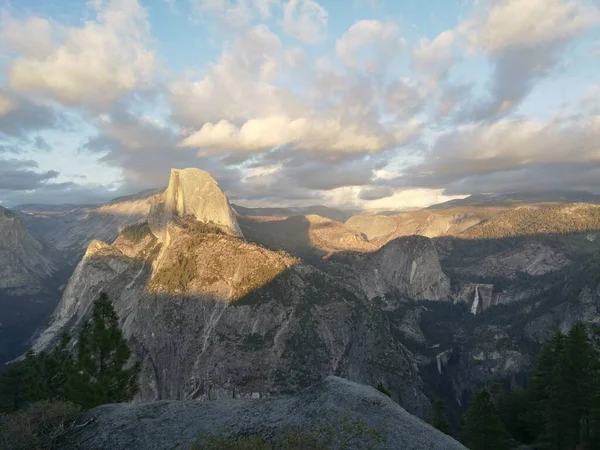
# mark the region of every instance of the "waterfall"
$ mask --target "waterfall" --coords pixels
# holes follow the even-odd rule
[[[471,313],[475,315],[476,313],[477,315],[477,311],[479,304],[480,299],[479,296],[478,286],[476,286],[475,291],[475,295],[473,303],[471,307]]]

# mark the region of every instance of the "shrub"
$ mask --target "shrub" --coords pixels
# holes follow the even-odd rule
[[[386,389],[385,389],[384,385],[380,382],[379,382],[376,387],[378,391],[388,396],[389,397],[391,397],[391,393]]]
[[[193,446],[191,450],[340,450],[348,448],[367,449],[376,449],[383,441],[383,436],[380,429],[368,428],[364,420],[360,418],[351,419],[347,414],[334,424],[320,425],[311,430],[306,431],[289,426],[279,430],[274,430],[273,434],[267,437],[259,434],[236,434],[229,431],[222,431],[215,434],[201,435]]]
[[[187,288],[189,283],[193,280],[197,273],[196,257],[193,253],[191,254],[180,254],[173,264],[169,266],[161,268],[156,274],[151,283],[152,286],[163,288],[172,291],[185,291]]]
[[[52,448],[56,442],[68,429],[76,413],[80,411],[79,407],[69,402],[59,401],[41,401],[29,405],[27,408],[0,417],[0,447],[4,450],[39,450]]]
[[[134,243],[138,243],[148,235],[151,231],[149,227],[147,221],[142,223],[134,224],[126,227],[121,231],[121,235]]]

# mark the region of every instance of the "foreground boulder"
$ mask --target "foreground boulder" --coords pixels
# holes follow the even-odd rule
[[[295,395],[260,399],[222,400],[207,402],[181,401],[163,401],[140,404],[115,404],[102,406],[85,413],[76,419],[78,426],[66,436],[60,448],[66,450],[108,449],[115,450],[157,450],[178,448],[185,449],[190,448],[200,435],[215,434],[223,432],[247,435],[259,434],[268,437],[289,426],[307,433],[324,424],[338,424],[343,417],[363,420],[368,428],[380,430],[384,442],[377,448],[410,450],[415,449],[443,450],[466,449],[461,444],[410,414],[386,396],[375,389],[332,376],[322,382]]]

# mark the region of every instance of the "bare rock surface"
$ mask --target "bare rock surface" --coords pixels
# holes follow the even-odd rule
[[[455,450],[466,449],[463,445],[412,415],[390,399],[373,388],[354,383],[338,377],[329,377],[322,382],[292,395],[264,399],[224,400],[203,403],[187,401],[166,401],[138,404],[121,404],[105,405],[85,413],[78,418],[79,424],[92,420],[90,424],[68,435],[60,448],[64,450],[90,450],[94,449],[131,450],[164,450],[176,448],[187,449],[194,443],[200,433],[204,435],[224,430],[235,433],[269,436],[281,431],[286,425],[307,432],[328,423],[334,425],[345,416],[362,419],[368,427],[380,430],[384,441],[378,449],[429,450]],[[363,447],[347,446],[348,450]]]
[[[421,236],[410,236],[393,240],[375,252],[368,253],[348,252],[335,255],[330,259],[332,265],[328,268],[338,276],[352,283],[370,298],[381,297],[388,295],[397,295],[416,300],[447,300],[450,296],[450,280],[442,269],[437,252],[431,240]]]
[[[163,241],[166,239],[165,233],[167,224],[176,216],[185,217],[189,216],[200,222],[209,223],[211,222],[221,227],[230,235],[242,237],[241,231],[227,197],[219,187],[217,182],[208,172],[194,168],[172,169],[168,186],[165,192],[154,200],[148,221],[152,232]]]

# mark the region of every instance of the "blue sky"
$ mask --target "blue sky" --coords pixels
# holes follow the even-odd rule
[[[370,208],[421,206],[477,192],[558,189],[600,191],[600,8],[593,0],[320,0],[0,0],[0,200],[1,204],[95,202],[165,184],[170,167],[201,167],[211,172],[235,202],[250,205],[323,204]]]

